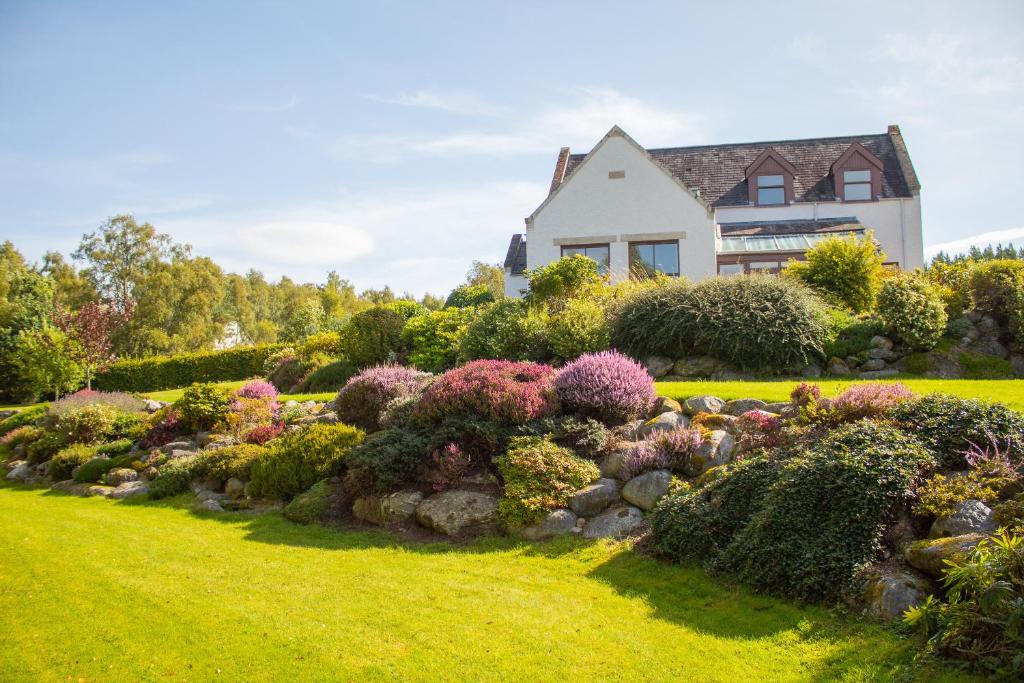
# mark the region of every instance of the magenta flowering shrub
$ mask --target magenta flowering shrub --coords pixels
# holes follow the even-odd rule
[[[848,422],[883,415],[900,403],[912,399],[915,395],[907,386],[900,383],[866,383],[852,386],[827,402],[826,409],[831,421]]]
[[[563,367],[555,378],[554,385],[558,397],[568,409],[609,422],[623,422],[647,415],[657,397],[653,380],[645,368],[634,360],[615,351],[606,351],[597,353],[585,354]]]
[[[792,403],[801,409],[812,407],[821,401],[822,396],[820,387],[815,384],[811,384],[803,382],[792,391],[790,396]]]
[[[696,453],[703,441],[704,437],[702,430],[696,427],[678,427],[671,430],[658,433],[653,440],[656,444],[665,454],[668,459],[670,468],[681,470],[685,468],[689,461],[691,456]]]
[[[397,365],[382,365],[369,368],[350,378],[335,398],[334,405],[339,419],[343,422],[357,426],[367,431],[378,431],[381,427],[379,420],[384,409],[396,399],[419,395],[430,381],[432,376],[428,373]]]
[[[760,448],[773,448],[781,443],[783,435],[783,421],[778,415],[762,410],[751,410],[738,417],[737,425],[741,433],[738,444],[741,454]]]
[[[48,408],[48,414],[57,417],[76,412],[84,407],[96,405],[106,405],[112,407],[121,412],[138,412],[144,410],[145,406],[143,400],[124,392],[107,392],[87,389],[83,389],[51,403]]]
[[[436,450],[432,453],[432,459],[437,471],[432,487],[436,491],[443,491],[457,486],[467,474],[471,465],[471,457],[461,450],[456,443],[448,443],[442,449]]]
[[[443,374],[427,389],[414,410],[415,417],[420,421],[437,422],[454,415],[467,415],[478,416],[500,424],[519,425],[557,412],[558,404],[552,385],[554,370],[548,366],[530,362],[499,360],[477,360]]]
[[[638,441],[623,460],[622,471],[626,478],[630,479],[644,473],[660,469],[669,469],[672,464],[671,458],[664,448],[660,447],[656,441],[650,440]]]
[[[261,399],[276,400],[278,397],[278,390],[274,385],[267,381],[260,379],[255,379],[247,382],[241,387],[233,392],[233,397],[252,399]]]

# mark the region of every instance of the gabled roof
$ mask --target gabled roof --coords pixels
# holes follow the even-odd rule
[[[516,275],[522,274],[526,268],[526,240],[524,235],[520,234],[514,234],[511,239],[504,263],[504,268],[509,269],[511,274]]]
[[[882,163],[881,194],[882,198],[909,197],[920,188],[898,127],[892,125],[886,134],[868,135],[651,149],[646,152],[683,185],[696,192],[713,207],[750,205],[745,173],[746,169],[770,148],[794,167],[794,202],[829,201],[837,198],[830,173],[832,165],[855,143],[861,145]],[[583,162],[587,154],[569,154],[562,176],[564,183]]]

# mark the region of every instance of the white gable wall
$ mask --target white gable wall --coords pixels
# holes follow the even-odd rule
[[[610,265],[613,282],[628,278],[628,241],[678,239],[681,275],[696,280],[716,274],[716,246],[714,220],[704,205],[627,138],[613,133],[603,141],[533,216],[527,225],[527,266],[532,269],[560,259],[562,245],[610,242]],[[609,172],[624,172],[624,178],[610,179]]]

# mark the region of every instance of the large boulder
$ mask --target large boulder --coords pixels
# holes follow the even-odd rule
[[[879,335],[872,337],[869,343],[870,347],[891,350],[894,346],[893,341],[887,337]]]
[[[863,363],[861,367],[862,370],[867,372],[884,370],[887,366],[886,361],[878,358],[871,358]]]
[[[577,525],[577,516],[573,511],[566,509],[558,509],[551,512],[539,522],[531,526],[520,529],[517,534],[528,540],[541,540],[573,532]]]
[[[661,431],[671,431],[679,427],[684,427],[688,426],[690,422],[688,417],[680,412],[665,412],[645,422],[637,431],[637,438],[646,438]]]
[[[955,561],[960,560],[984,538],[984,534],[969,534],[960,536],[918,541],[907,546],[904,554],[907,562],[913,567],[936,579],[941,578],[947,568],[946,561]]]
[[[650,414],[653,418],[664,413],[677,413],[681,411],[682,407],[679,402],[674,399],[667,397],[658,397]]]
[[[707,413],[712,414],[719,413],[727,403],[723,399],[713,396],[695,396],[685,400],[683,404],[683,411],[692,416],[698,413]]]
[[[671,472],[665,469],[661,469],[642,474],[628,481],[622,489],[622,498],[645,511],[653,509],[657,502],[668,492],[672,477]]]
[[[129,468],[114,468],[107,472],[106,477],[106,483],[111,486],[117,487],[124,483],[137,481],[139,477],[138,473],[134,470]]]
[[[604,510],[610,505],[618,501],[621,496],[618,482],[614,479],[608,478],[601,478],[594,483],[577,491],[570,499],[569,506],[577,516],[588,518]]]
[[[868,353],[870,359],[879,359],[887,362],[891,362],[900,359],[900,355],[890,349],[880,348],[871,348]]]
[[[932,582],[927,578],[913,571],[888,568],[872,568],[864,578],[862,600],[866,612],[873,617],[889,620],[900,619],[906,610],[913,606],[920,604],[933,592]]]
[[[193,454],[197,449],[197,445],[190,440],[179,439],[177,440],[166,443],[159,447],[159,450],[173,458],[174,451],[184,451]]]
[[[659,356],[650,356],[644,360],[643,364],[652,377],[659,378],[667,375],[674,365],[674,360]]]
[[[989,534],[993,533],[996,529],[993,511],[981,501],[970,499],[961,503],[953,515],[936,520],[932,526],[929,534],[929,538],[939,538],[957,536],[974,533]]]
[[[149,490],[147,484],[142,481],[137,480],[124,482],[117,486],[109,493],[107,497],[120,500],[130,498],[147,494]]]
[[[710,469],[731,462],[736,448],[736,440],[732,435],[723,430],[714,430],[709,433],[702,444],[690,458],[686,468],[686,473],[690,476],[697,476]]]
[[[889,368],[890,369],[874,370],[870,370],[858,373],[858,377],[862,379],[879,379],[893,377],[899,375],[899,371],[897,369]]]
[[[608,478],[619,478],[624,472],[624,465],[626,456],[629,452],[629,449],[620,449],[606,455],[597,462],[601,476]]]
[[[844,360],[834,357],[829,360],[827,367],[827,370],[829,374],[840,376],[846,376],[850,374],[851,370],[848,364]]]
[[[96,484],[86,486],[85,493],[86,496],[99,496],[108,498],[112,496],[116,489],[115,487]]]
[[[686,378],[709,378],[718,373],[725,371],[731,370],[728,364],[708,356],[696,356],[679,359],[675,364],[672,371],[673,375]]]
[[[245,482],[236,477],[231,477],[225,482],[224,489],[225,494],[234,499],[239,499],[245,497]]]
[[[765,401],[753,398],[744,398],[732,400],[727,402],[721,412],[734,416],[739,416],[752,410],[763,410],[768,405]]]
[[[491,494],[462,490],[450,490],[432,496],[422,501],[416,508],[416,519],[421,525],[450,536],[458,536],[473,532],[488,530],[497,523],[498,498]]]
[[[362,520],[376,525],[387,525],[407,521],[415,515],[417,507],[424,499],[423,493],[419,491],[400,491],[387,495],[376,495],[364,496],[356,499],[353,504],[353,515]]]
[[[617,506],[589,520],[582,530],[582,535],[587,538],[622,538],[638,530],[644,523],[643,512],[634,506]]]
[[[5,478],[9,481],[15,481],[23,483],[31,482],[35,479],[35,475],[31,466],[27,461],[15,461]]]

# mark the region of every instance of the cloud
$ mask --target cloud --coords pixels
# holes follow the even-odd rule
[[[1018,227],[1004,230],[986,232],[960,239],[925,246],[925,253],[928,259],[942,250],[951,255],[963,253],[969,250],[971,246],[977,246],[983,248],[988,245],[995,245],[1000,243],[1007,244],[1014,241],[1017,247],[1024,246],[1024,227]]]
[[[279,113],[291,110],[298,106],[302,100],[298,96],[293,94],[288,100],[282,103],[274,104],[241,104],[228,106],[227,108],[234,111],[250,113]]]
[[[58,186],[75,185],[125,190],[139,185],[139,175],[146,169],[171,164],[176,160],[174,156],[161,150],[139,149],[125,152],[91,156],[74,156],[46,159],[0,152],[0,179],[15,182],[30,182],[45,186]]]
[[[424,89],[409,93],[403,92],[393,96],[388,96],[370,93],[362,95],[365,99],[385,104],[407,107],[437,110],[470,116],[475,115],[493,116],[505,112],[504,108],[484,100],[477,94],[465,92],[442,92]]]
[[[376,135],[347,135],[339,138],[333,148],[336,154],[344,158],[368,158],[383,163],[410,157],[445,157],[476,155],[505,157],[532,154],[548,154],[564,145],[588,150],[616,123],[642,144],[649,147],[668,145],[698,144],[706,141],[701,119],[693,113],[660,106],[605,88],[577,88],[567,91],[571,103],[539,109],[536,113],[502,119],[505,127],[488,130],[461,130],[445,134],[403,133]]]
[[[1024,83],[1024,62],[1018,55],[994,53],[979,41],[966,36],[944,33],[932,33],[925,36],[914,36],[897,32],[884,37],[885,51],[889,58],[905,67],[917,68],[924,77],[924,85],[950,93],[979,96],[1010,94],[1017,92]]]

